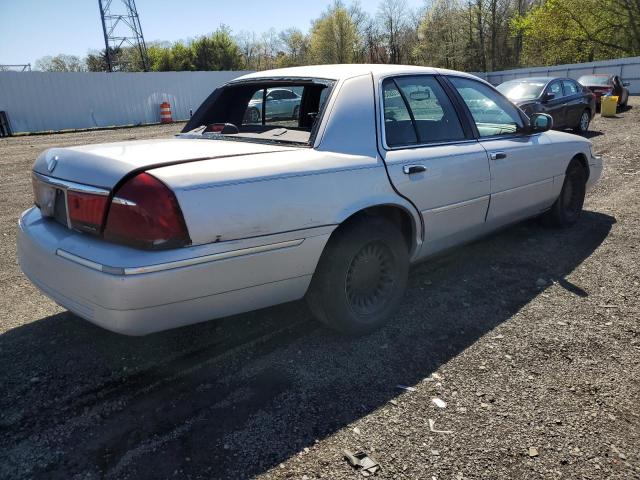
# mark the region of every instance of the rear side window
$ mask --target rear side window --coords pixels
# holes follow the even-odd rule
[[[387,145],[392,147],[405,145],[434,143],[461,140],[465,139],[465,135],[455,110],[444,90],[433,76],[416,76],[414,77],[398,77],[394,79],[388,79],[383,83],[384,103],[385,136]]]
[[[398,88],[394,82],[389,80],[384,82],[383,88],[384,96],[384,114],[386,141],[387,145],[394,146],[413,144],[417,144],[417,136],[412,124],[411,116]]]
[[[500,135],[512,135],[516,133],[524,126],[517,108],[492,88],[481,82],[465,78],[452,76],[448,78],[459,93],[469,110],[477,127],[480,137],[488,137]]]
[[[575,83],[575,82],[567,80],[563,80],[563,86],[565,93],[565,95],[569,96],[570,95],[574,95],[578,93],[580,89],[579,89]]]

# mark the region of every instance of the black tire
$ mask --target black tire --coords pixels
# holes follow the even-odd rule
[[[363,216],[342,227],[333,234],[321,257],[306,297],[308,305],[316,318],[331,328],[350,335],[362,335],[380,328],[396,310],[402,301],[407,282],[409,266],[408,249],[404,237],[394,224],[382,218]]]
[[[253,124],[261,122],[260,121],[260,111],[256,108],[252,107],[247,110],[246,117],[246,121]]]
[[[560,228],[570,227],[578,221],[582,211],[586,190],[587,175],[583,166],[576,160],[572,160],[567,169],[562,189],[558,198],[549,211],[544,214],[543,219],[546,224],[553,227]]]
[[[591,120],[591,113],[589,109],[585,109],[581,114],[579,118],[578,123],[573,129],[574,133],[579,134],[584,134],[588,132]]]

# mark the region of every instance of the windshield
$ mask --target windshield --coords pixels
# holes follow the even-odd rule
[[[545,85],[545,82],[519,81],[509,81],[501,84],[497,88],[501,93],[511,100],[531,100],[539,97]]]
[[[610,84],[608,76],[590,75],[579,77],[578,82],[584,85],[609,86]]]
[[[320,79],[282,80],[270,80],[232,83],[223,87],[206,100],[182,132],[204,138],[209,138],[272,143],[311,144],[317,127],[334,82]]]

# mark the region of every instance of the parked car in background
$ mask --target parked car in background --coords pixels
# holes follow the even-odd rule
[[[401,304],[411,264],[525,218],[543,215],[552,226],[569,227],[579,220],[586,192],[601,176],[602,162],[587,139],[550,129],[552,118],[537,112],[528,117],[485,81],[468,74],[441,69],[392,65],[323,65],[257,72],[236,79],[211,93],[177,137],[49,149],[36,158],[32,173],[35,206],[22,213],[19,223],[18,250],[21,269],[46,295],[81,317],[115,332],[139,335],[226,316],[306,297],[315,318],[344,333],[362,334],[380,327]],[[296,125],[286,128],[274,120],[248,123],[244,113],[255,94],[275,85],[302,93]]]
[[[300,95],[291,89],[281,88],[271,88],[257,91],[251,99],[246,109],[245,118],[249,123],[258,124],[262,122],[262,112],[265,111],[265,119],[269,120],[280,119],[297,119],[299,112],[301,99]]]
[[[596,102],[594,94],[574,80],[567,78],[543,77],[536,77],[506,81],[496,88],[529,116],[535,113],[545,113],[553,116],[553,129],[571,129],[577,133],[584,133],[588,131],[590,123],[596,112]]]
[[[601,101],[601,97],[605,95],[612,95],[618,97],[618,106],[624,108],[628,105],[629,91],[626,87],[630,86],[629,82],[623,82],[618,75],[602,74],[592,74],[583,76],[578,79],[579,83],[587,88],[595,94],[598,107]]]

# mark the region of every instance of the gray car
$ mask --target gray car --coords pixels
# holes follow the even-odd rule
[[[299,115],[301,96],[291,89],[279,88],[271,88],[257,91],[249,102],[245,115],[245,119],[247,123],[258,124],[262,122],[262,112],[264,109],[265,115],[265,120],[286,119],[296,119]]]

